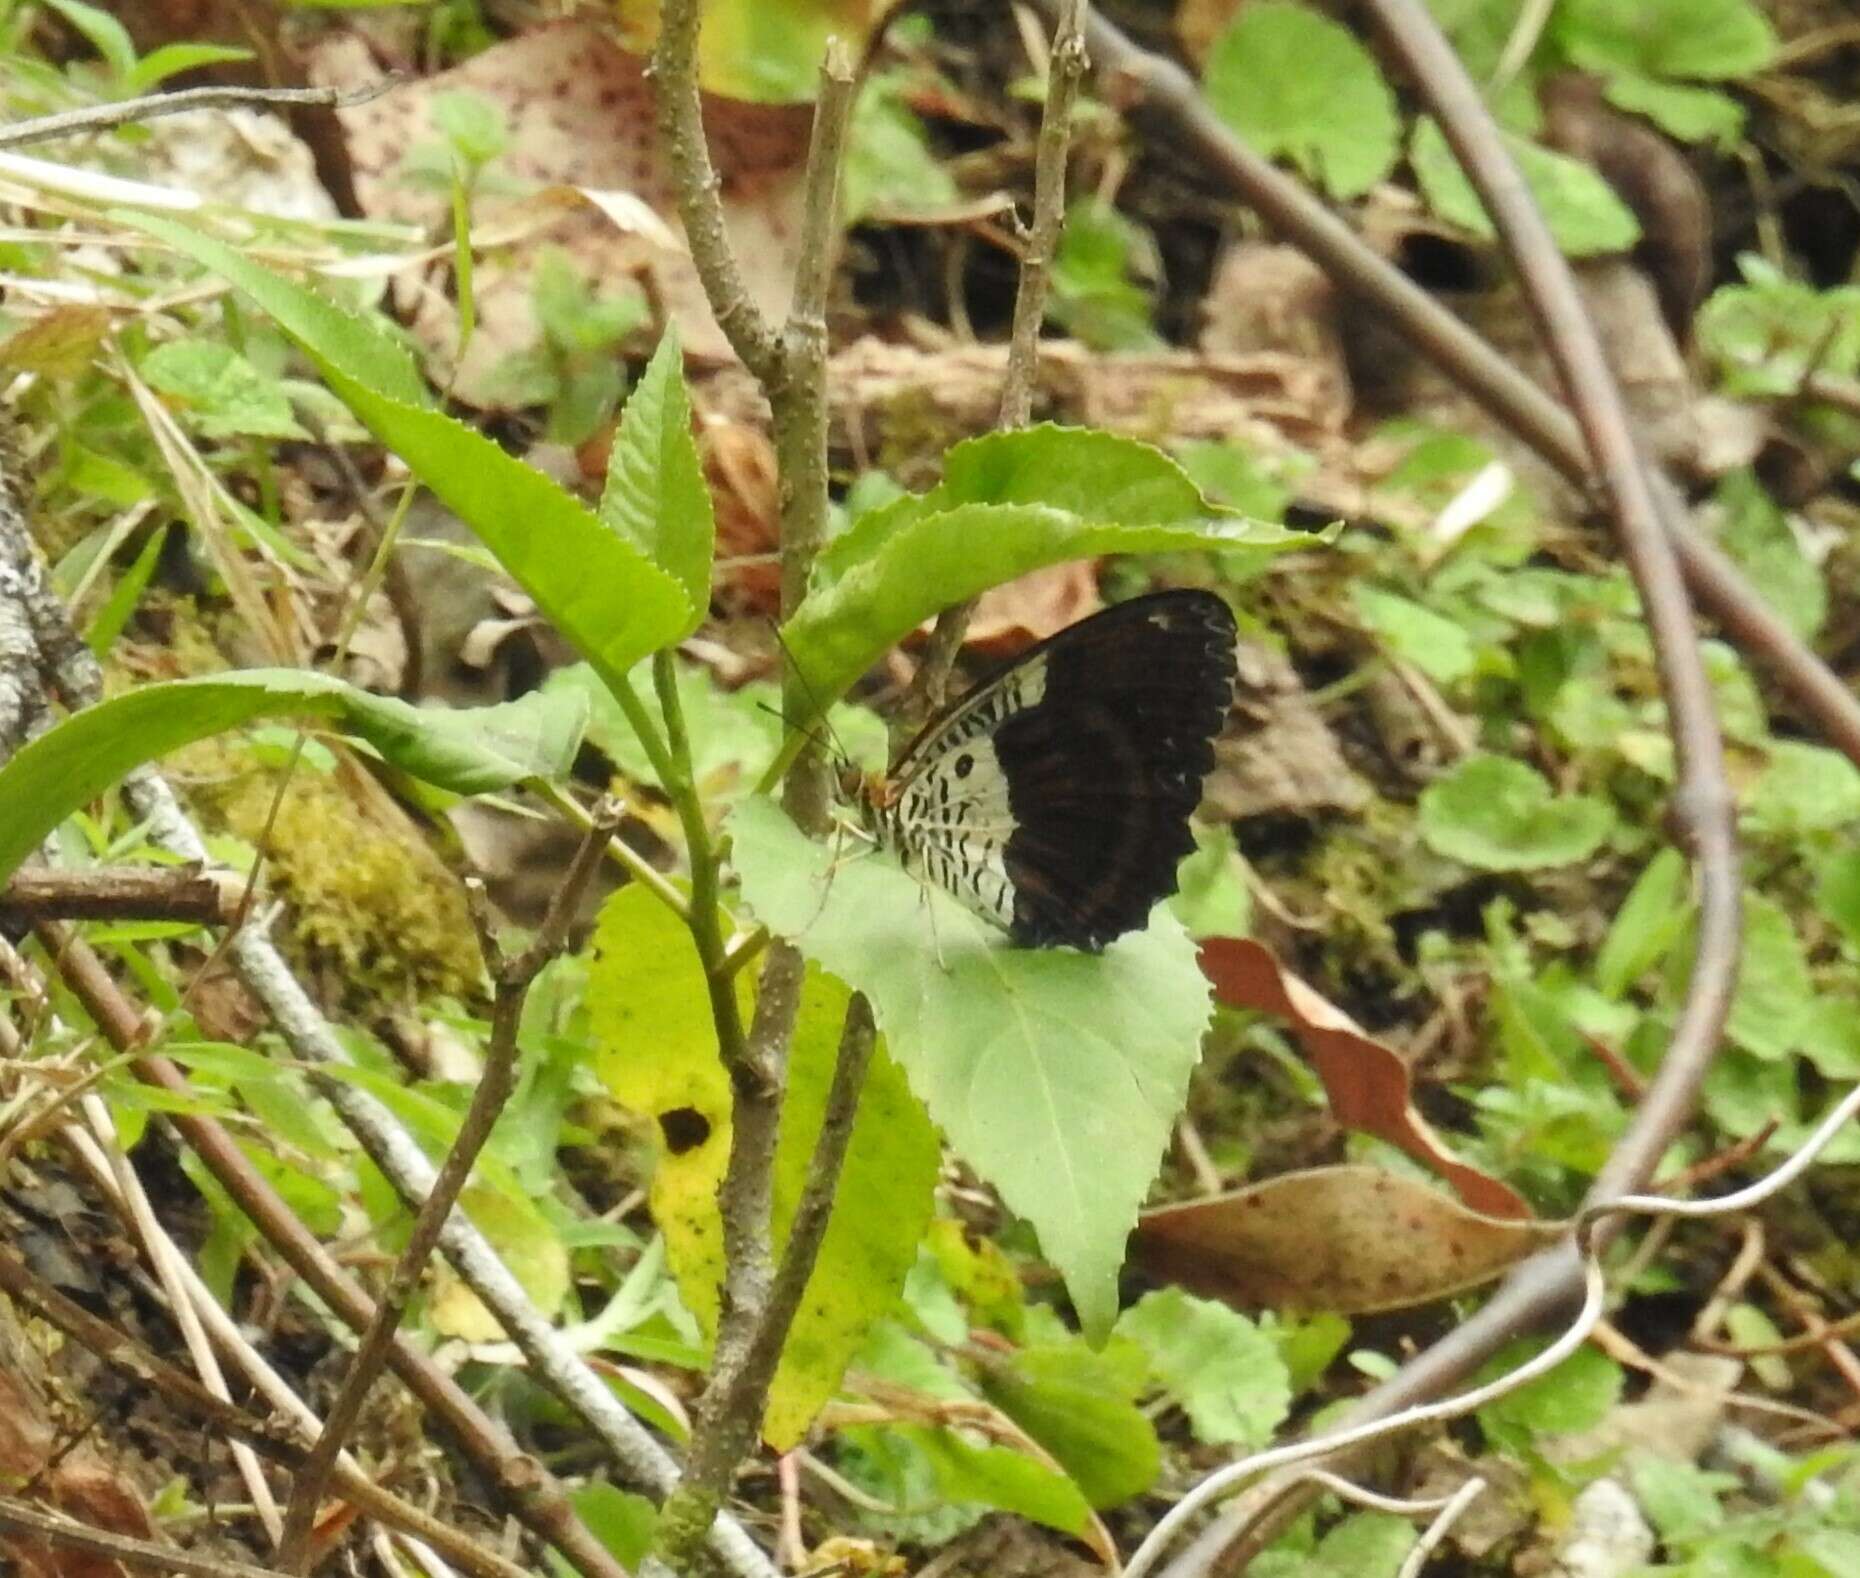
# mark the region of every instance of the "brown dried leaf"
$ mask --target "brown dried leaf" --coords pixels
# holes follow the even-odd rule
[[[779,512],[776,459],[771,441],[760,428],[718,416],[707,417],[699,436],[700,452],[715,511],[718,564],[715,594],[719,606],[732,613],[777,616],[780,607]]]
[[[1240,685],[1237,707],[1215,744],[1215,767],[1203,783],[1204,806],[1211,815],[1228,821],[1274,813],[1307,814],[1359,810],[1372,795],[1368,785],[1349,765],[1334,734],[1291,662],[1280,652],[1264,643],[1241,641],[1238,651]]]
[[[1383,1169],[1352,1165],[1295,1172],[1228,1195],[1160,1208],[1142,1215],[1133,1240],[1134,1258],[1148,1274],[1242,1309],[1328,1310],[1349,1314],[1396,1309],[1448,1296],[1488,1281],[1561,1234],[1560,1224],[1483,1216],[1431,1188]]]
[[[967,629],[964,648],[997,660],[1007,660],[1102,607],[1093,561],[1075,560],[1045,567],[985,591],[978,600]]]
[[[436,96],[465,91],[496,104],[504,116],[510,142],[495,171],[522,186],[526,196],[479,195],[474,206],[474,237],[479,243],[515,222],[536,234],[479,258],[473,279],[478,327],[459,364],[451,393],[470,404],[491,403],[490,374],[510,353],[532,347],[540,333],[530,306],[534,271],[544,246],[562,249],[593,288],[608,293],[627,278],[639,282],[662,314],[676,321],[689,356],[727,362],[733,354],[711,315],[689,255],[664,237],[683,237],[654,128],[653,100],[640,57],[622,50],[600,24],[565,21],[498,44],[451,71],[424,78],[340,112],[349,143],[358,199],[369,216],[414,223],[436,237],[448,234],[450,193],[438,184],[403,182],[400,167],[410,148],[434,138],[428,107]],[[752,296],[771,313],[783,307],[791,274],[810,107],[745,104],[709,96],[705,104],[706,125],[733,243]],[[448,261],[396,278],[396,296],[428,351],[434,377],[443,382],[456,356],[458,325]],[[318,82],[357,87],[379,75],[358,41],[347,38],[322,48],[313,67]],[[580,194],[573,209],[558,207],[564,189]]]
[[[0,1369],[0,1479],[9,1487],[34,1486],[34,1498],[92,1527],[145,1540],[154,1538],[154,1529],[137,1489],[85,1442],[72,1449],[51,1421],[42,1398],[22,1381]],[[121,1578],[116,1561],[42,1542],[22,1534],[0,1536],[0,1572],[25,1578]]]
[[[111,313],[104,307],[88,305],[60,305],[30,321],[0,344],[0,366],[56,378],[74,377],[88,366],[112,323]]]
[[[1531,1217],[1529,1206],[1508,1185],[1454,1157],[1413,1107],[1410,1072],[1395,1051],[1365,1034],[1349,1017],[1280,965],[1267,949],[1250,939],[1216,938],[1202,943],[1199,963],[1226,1006],[1271,1012],[1291,1021],[1293,1031],[1323,1082],[1334,1118],[1340,1125],[1379,1137],[1449,1181],[1469,1207],[1496,1217],[1520,1219]]]

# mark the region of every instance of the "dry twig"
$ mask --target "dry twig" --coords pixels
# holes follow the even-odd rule
[[[826,1120],[816,1145],[805,1194],[778,1269],[771,1245],[772,1176],[787,1057],[806,971],[791,943],[772,942],[760,980],[754,1024],[736,1049],[719,1022],[719,1039],[733,1094],[730,1151],[718,1198],[726,1251],[712,1372],[697,1406],[685,1479],[664,1507],[646,1574],[688,1572],[734,1474],[756,1438],[770,1382],[824,1232],[873,1038],[869,1012],[858,999],[849,1010]],[[666,0],[653,62],[660,128],[691,250],[717,320],[769,399],[781,482],[781,610],[791,616],[804,597],[827,523],[826,307],[838,237],[838,189],[856,78],[843,47],[831,43],[820,76],[804,189],[804,219],[790,314],[779,335],[748,299],[727,235],[704,137],[695,72],[699,11],[693,0]],[[819,748],[810,743],[793,759],[784,784],[784,806],[799,826],[818,837],[827,827],[831,784]],[[708,954],[699,939],[715,1005],[720,995],[734,1012],[734,985],[724,957]],[[667,658],[658,671],[660,695],[678,761],[676,693]],[[789,674],[783,688],[790,717],[806,717],[813,703],[799,675]],[[693,936],[702,922],[694,848]]]
[[[1063,0],[1055,28],[1036,150],[1033,216],[1021,257],[998,425],[1004,431],[1027,426],[1038,372],[1039,336],[1045,317],[1051,270],[1064,222],[1073,109],[1088,66],[1084,29],[1088,0]],[[907,728],[942,707],[951,671],[978,599],[971,598],[942,611],[936,621],[900,715]]]
[[[279,1547],[278,1565],[286,1575],[306,1570],[315,1515],[322,1489],[385,1361],[395,1333],[448,1216],[516,1083],[519,1020],[531,985],[544,966],[561,950],[606,846],[620,823],[620,802],[608,801],[598,808],[539,931],[529,946],[514,956],[501,955],[483,910],[483,885],[473,884],[482,951],[495,983],[491,1033],[478,1083],[457,1135],[379,1299],[313,1449],[296,1477]]]

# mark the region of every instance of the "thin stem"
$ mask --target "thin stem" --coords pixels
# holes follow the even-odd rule
[[[805,218],[801,234],[792,307],[783,335],[783,387],[770,393],[782,502],[781,617],[792,618],[806,597],[816,558],[825,542],[828,519],[828,488],[826,363],[829,346],[826,306],[838,238],[840,176],[856,85],[849,56],[837,40],[831,40],[823,63],[807,162]],[[827,761],[811,729],[784,782],[784,805],[799,827],[816,837],[824,836],[830,823],[831,782]],[[783,712],[791,719],[810,718],[816,701],[801,674],[786,672],[783,687]]]
[[[1388,41],[1420,82],[1456,155],[1481,197],[1518,269],[1543,339],[1559,370],[1594,468],[1610,501],[1616,531],[1645,613],[1675,749],[1677,779],[1669,813],[1675,832],[1694,857],[1700,912],[1696,955],[1672,1039],[1630,1129],[1596,1179],[1591,1198],[1607,1198],[1646,1184],[1664,1151],[1685,1127],[1722,1033],[1738,971],[1741,901],[1733,805],[1713,698],[1691,606],[1672,543],[1666,534],[1626,407],[1570,269],[1505,146],[1476,86],[1421,0],[1367,0]]]
[[[610,858],[682,920],[689,918],[689,902],[684,894],[617,832],[607,840],[605,851]],[[568,821],[585,831],[593,825],[592,813],[570,794],[552,782],[538,779],[529,786],[540,798],[545,800]]]
[[[677,687],[674,656],[668,649],[655,654],[652,665],[655,687],[666,727],[669,772],[661,781],[677,812],[685,838],[693,888],[686,918],[705,974],[721,1059],[739,1088],[760,1078],[746,1051],[740,1008],[732,981],[720,969],[724,948],[719,895],[719,862],[692,771],[688,737]]]

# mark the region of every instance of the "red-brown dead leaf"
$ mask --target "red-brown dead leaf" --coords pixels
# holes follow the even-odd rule
[[[32,1485],[33,1498],[93,1527],[145,1540],[155,1535],[142,1498],[134,1486],[85,1442],[59,1456],[66,1446],[35,1392],[0,1370],[0,1482],[12,1489]],[[24,1578],[122,1578],[116,1561],[38,1541],[26,1535],[0,1535],[0,1572]]]
[[[1413,1107],[1410,1071],[1395,1051],[1365,1034],[1348,1016],[1282,967],[1267,949],[1250,939],[1215,938],[1201,944],[1199,964],[1226,1006],[1274,1013],[1290,1021],[1294,1033],[1324,1084],[1333,1116],[1340,1125],[1381,1138],[1449,1181],[1470,1208],[1496,1218],[1529,1218],[1530,1207],[1507,1184],[1455,1158]]]
[[[531,305],[536,267],[545,247],[560,248],[595,291],[612,292],[624,280],[637,280],[660,313],[677,322],[686,351],[697,360],[728,361],[733,356],[711,313],[688,254],[655,134],[653,101],[641,58],[622,49],[599,24],[575,21],[546,26],[488,49],[457,68],[415,81],[339,112],[349,145],[358,199],[369,216],[413,223],[437,238],[449,233],[450,194],[442,184],[404,180],[402,164],[410,149],[438,138],[428,111],[438,95],[467,92],[491,102],[503,113],[509,141],[494,170],[521,189],[508,196],[488,190],[474,200],[474,242],[483,249],[473,273],[477,328],[462,358],[457,357],[458,321],[449,259],[396,277],[395,292],[440,381],[453,372],[452,395],[481,407],[494,403],[493,371],[511,353],[531,348],[541,335]],[[792,270],[810,107],[745,104],[708,96],[705,120],[733,243],[752,296],[770,312],[783,307]],[[353,88],[379,75],[359,40],[346,37],[320,49],[312,73],[323,84]]]
[[[1351,1314],[1402,1308],[1452,1295],[1487,1282],[1561,1234],[1561,1224],[1482,1215],[1411,1179],[1369,1166],[1351,1165],[1292,1172],[1231,1194],[1164,1207],[1142,1215],[1133,1239],[1133,1258],[1152,1276],[1243,1309],[1329,1310]]]
[[[779,544],[777,469],[772,443],[760,429],[720,417],[707,418],[699,435],[700,452],[715,511],[718,564],[715,596],[719,606],[732,613],[777,616],[780,604],[780,566],[775,557]]]
[[[964,648],[1003,662],[1103,607],[1092,561],[1074,560],[1044,567],[982,593],[970,618]]]

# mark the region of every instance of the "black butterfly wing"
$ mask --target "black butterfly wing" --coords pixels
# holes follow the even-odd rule
[[[1029,674],[1039,677],[1037,702],[1006,714],[989,740],[1006,785],[1011,826],[1001,858],[1012,894],[1011,938],[1022,946],[1068,945],[1091,951],[1144,924],[1153,905],[1175,887],[1177,863],[1194,847],[1189,821],[1213,761],[1213,743],[1231,704],[1236,668],[1234,619],[1224,600],[1207,591],[1175,590],[1130,600],[1063,631],[1027,654],[981,692],[1018,677],[1022,694],[1030,693]]]

